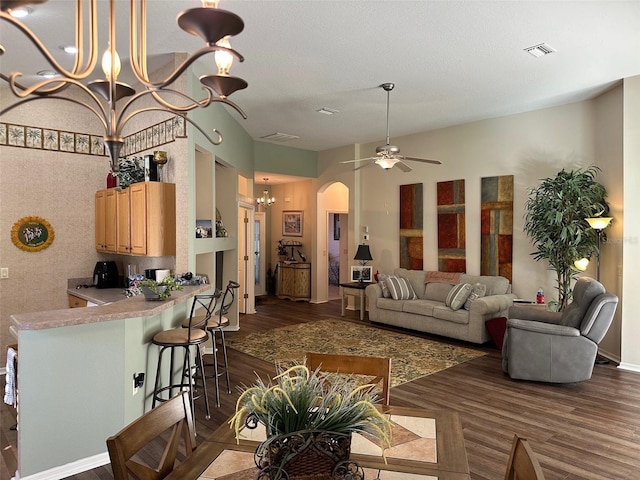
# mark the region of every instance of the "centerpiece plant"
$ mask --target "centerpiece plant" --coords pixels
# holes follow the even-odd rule
[[[183,289],[182,285],[171,276],[167,275],[163,280],[159,281],[151,279],[146,279],[139,281],[137,285],[145,294],[145,289],[148,296],[155,295],[159,299],[164,300],[171,296],[171,291],[176,290],[181,290]]]
[[[372,390],[373,384],[357,385],[352,376],[345,375],[331,376],[330,381],[318,370],[312,372],[304,365],[296,364],[287,369],[278,366],[278,375],[269,383],[264,382],[259,376],[255,385],[243,388],[236,405],[236,412],[229,422],[239,441],[243,427],[255,428],[258,422],[265,426],[268,438],[259,449],[272,443],[276,439],[300,432],[311,431],[329,432],[349,436],[353,433],[360,433],[373,438],[381,447],[383,455],[385,449],[389,447],[391,442],[391,423],[375,406],[378,397]]]

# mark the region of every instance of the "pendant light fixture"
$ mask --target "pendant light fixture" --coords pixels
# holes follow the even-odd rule
[[[267,184],[268,178],[262,178],[265,182],[265,186],[263,192],[263,196],[259,198],[256,200],[258,205],[260,206],[261,205],[265,207],[269,207],[273,205],[276,201],[275,197],[271,197],[268,188]]]
[[[229,38],[240,33],[244,27],[242,19],[234,13],[218,8],[218,0],[202,0],[202,6],[188,9],[178,14],[176,21],[182,30],[203,40],[205,45],[193,53],[162,81],[151,81],[147,69],[147,30],[152,26],[147,24],[147,0],[129,0],[129,63],[133,74],[142,87],[137,93],[130,85],[117,81],[121,66],[120,58],[116,49],[116,4],[119,8],[124,2],[109,0],[109,12],[107,16],[107,42],[101,63],[104,79],[81,83],[97,72],[99,46],[98,21],[103,19],[98,13],[98,0],[90,0],[88,17],[84,12],[86,0],[76,0],[75,31],[75,59],[73,69],[68,69],[59,64],[51,53],[25,23],[11,15],[12,11],[33,4],[45,3],[47,0],[0,0],[0,19],[16,27],[34,44],[56,74],[53,78],[46,78],[28,86],[21,84],[23,72],[0,73],[0,78],[8,82],[11,92],[20,100],[0,111],[1,115],[25,103],[41,98],[49,98],[70,102],[84,107],[97,116],[104,128],[104,142],[110,157],[112,170],[117,172],[119,153],[124,143],[122,131],[129,120],[143,112],[162,111],[179,115],[196,128],[215,146],[223,142],[220,133],[213,128],[213,138],[185,114],[193,109],[206,107],[214,102],[222,102],[232,107],[245,119],[245,113],[227,97],[234,92],[247,87],[247,81],[228,74],[234,57],[242,63],[243,57],[230,47]],[[199,79],[205,91],[205,97],[198,100],[172,88],[172,84],[199,58],[213,52],[218,69],[216,74],[204,75]],[[81,90],[86,99],[69,98],[59,94],[68,87]],[[155,101],[153,106],[134,106],[142,97]],[[0,55],[5,54],[5,48],[0,44]],[[87,17],[89,21],[88,29],[84,24]]]

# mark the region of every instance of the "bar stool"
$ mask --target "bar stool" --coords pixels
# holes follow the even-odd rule
[[[219,383],[219,376],[226,375],[227,394],[231,394],[227,354],[224,333],[224,328],[229,325],[229,320],[226,316],[235,300],[236,290],[241,286],[237,281],[230,280],[226,288],[220,304],[220,308],[216,315],[217,323],[214,318],[206,327],[206,331],[211,335],[213,350],[213,364],[205,364],[205,366],[213,366],[214,371],[212,375],[215,379],[216,397],[216,406],[220,408]],[[222,354],[222,362],[219,362],[218,357],[220,351]],[[218,337],[220,340],[220,347],[218,347]]]
[[[197,378],[194,374],[194,368],[204,373],[204,367],[200,350],[200,346],[207,341],[208,337],[205,329],[206,329],[214,311],[215,305],[219,296],[214,293],[209,295],[195,295],[187,323],[187,328],[175,328],[159,332],[152,338],[152,343],[161,347],[158,358],[152,405],[153,409],[157,402],[163,402],[173,397],[173,389],[177,387],[180,391],[188,389],[192,413],[195,419],[195,400],[203,395],[194,396]],[[174,352],[175,348],[183,348],[184,356],[180,383],[173,383],[174,365]],[[170,355],[169,385],[161,387],[162,356],[167,349]],[[210,410],[204,376],[200,376],[201,384],[205,401],[206,419],[210,419]],[[192,366],[191,359],[191,347],[196,347],[195,358],[196,364]],[[161,394],[167,390],[169,394],[168,398],[162,398]],[[204,316],[198,309],[204,308]]]

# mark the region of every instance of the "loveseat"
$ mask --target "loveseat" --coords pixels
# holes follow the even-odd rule
[[[430,272],[397,268],[392,275],[381,275],[378,282],[366,287],[370,321],[453,338],[479,344],[492,340],[485,326],[485,320],[506,316],[515,296],[511,291],[511,286],[507,278],[500,276],[480,276],[464,274],[453,274],[441,272]],[[392,288],[387,297],[383,295],[383,287],[387,288],[390,284]],[[406,291],[409,285],[415,294]],[[394,293],[399,299],[393,298]]]

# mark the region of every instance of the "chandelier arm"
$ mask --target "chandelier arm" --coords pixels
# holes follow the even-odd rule
[[[8,83],[11,91],[15,96],[20,97],[25,96],[19,93],[29,88],[21,84],[16,81],[16,78],[23,75],[21,72],[13,72],[10,77],[9,77],[4,74],[0,73],[0,78]],[[31,94],[40,96],[44,96],[53,93],[57,93],[67,88],[70,85],[58,79],[57,82],[62,84],[57,87],[54,87],[50,89],[44,89],[32,92]]]
[[[76,11],[75,46],[77,50],[74,60],[73,72],[78,72],[83,61],[84,53],[83,0],[76,0]],[[97,62],[98,54],[98,48],[97,7],[97,0],[91,0],[91,4],[89,16],[90,20],[90,35],[91,37],[89,45],[89,68],[91,71]]]
[[[22,86],[15,82],[15,77],[21,75],[19,72],[14,72],[8,80],[12,91],[18,98],[25,98],[31,95],[36,95],[33,99],[52,98],[65,98],[51,96],[50,92],[57,93],[67,88],[72,85],[76,85],[81,90],[91,97],[91,98],[100,108],[100,113],[93,107],[80,101],[72,102],[82,105],[91,110],[101,119],[107,117],[107,112],[102,104],[95,94],[79,81],[72,79],[61,80],[56,78],[46,79],[29,87]],[[59,87],[55,87],[51,89],[42,88],[49,84],[55,84],[61,82],[64,84]],[[1,75],[3,79],[7,78],[3,75]],[[20,90],[17,89],[20,86]]]
[[[213,98],[213,102],[219,102],[224,103],[235,109],[245,120],[247,119],[247,115],[245,113],[238,105],[231,101],[227,98],[219,97]]]
[[[171,89],[165,88],[161,90],[149,90],[148,93],[150,93],[157,103],[158,103],[166,108],[175,112],[185,113],[199,107],[203,108],[211,104],[214,99],[211,91],[207,89],[207,97],[201,100],[197,100],[181,92]],[[186,106],[180,106],[174,105],[163,99],[159,94],[161,92],[169,92],[187,99],[192,103]]]
[[[152,95],[160,107],[155,107],[156,110],[170,112],[175,114],[180,113],[185,113],[199,107],[207,107],[213,100],[209,91],[209,97],[199,102],[192,98],[181,92],[170,89],[165,89],[162,91],[172,93],[185,98],[193,103],[185,107],[176,106],[162,99],[155,90],[147,89],[132,96],[126,103],[120,112],[117,123],[116,132],[121,131],[126,123],[134,116],[141,112],[139,109],[127,115],[127,110],[131,107],[133,103],[143,96],[148,95]],[[149,111],[147,108],[143,111]]]
[[[33,95],[44,96],[55,93],[59,93],[69,86],[69,82],[65,79],[58,78],[54,79],[47,79],[39,82],[29,87],[27,87],[17,82],[16,79],[23,76],[23,72],[12,72],[9,78],[0,73],[0,77],[8,82],[11,90],[14,95],[18,97],[25,97],[28,95]],[[46,84],[50,84],[55,85],[48,88],[44,88]]]
[[[172,84],[189,66],[202,56],[219,50],[227,52],[231,54],[241,62],[244,62],[244,57],[232,48],[228,48],[216,45],[202,47],[192,54],[186,59],[165,79],[159,82],[151,82],[146,74],[146,70],[140,64],[138,59],[134,56],[130,59],[133,72],[137,80],[148,88],[160,89]]]
[[[1,116],[17,107],[33,101],[45,99],[61,100],[76,104],[86,108],[96,115],[96,116],[100,121],[105,129],[109,128],[104,117],[99,110],[81,101],[74,99],[66,97],[54,95],[46,95],[48,96],[39,97],[41,96],[25,98],[11,105],[0,111]]]
[[[192,120],[187,116],[183,116],[184,119],[192,125],[210,142],[214,145],[219,145],[223,142],[223,137],[221,133],[216,129],[211,130],[218,136],[218,140],[214,141],[206,131],[196,122]]]
[[[90,57],[87,65],[83,69],[79,69],[79,60],[77,59],[73,71],[66,70],[59,64],[33,32],[22,22],[12,17],[4,11],[0,11],[0,19],[4,20],[12,24],[23,33],[41,53],[52,68],[59,74],[65,77],[80,80],[86,78],[93,70],[97,62],[97,54],[96,47],[93,43],[97,43],[97,25],[92,25],[92,29],[96,32],[92,39],[92,43],[90,46]],[[95,18],[95,12],[92,12],[92,22],[97,22],[97,18]],[[92,0],[92,9],[94,9],[96,0]],[[76,25],[76,29],[83,27],[80,19],[80,25]],[[79,4],[83,0],[77,0]]]
[[[148,80],[147,63],[147,36],[146,21],[147,17],[146,12],[146,0],[141,0],[140,17],[140,21],[136,29],[137,15],[136,0],[130,0],[130,15],[131,19],[129,27],[129,34],[130,40],[129,44],[130,50],[130,63],[134,72],[139,71],[141,75],[136,77]],[[139,30],[140,35],[136,34]]]
[[[213,129],[213,131],[219,138],[215,140],[197,123],[189,118],[185,115],[181,115],[183,119],[184,119],[192,125],[197,129],[204,135],[206,139],[214,145],[219,145],[222,143],[223,139],[222,135],[217,129]],[[138,115],[142,113],[153,111],[158,111],[162,112],[176,114],[172,110],[161,107],[146,107],[140,109],[133,112],[123,119],[119,125],[120,128],[123,128],[129,120]]]

